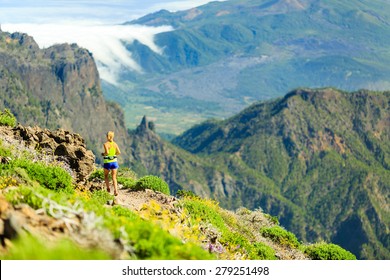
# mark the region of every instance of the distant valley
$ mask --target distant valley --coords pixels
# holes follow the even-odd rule
[[[122,73],[118,87],[103,83],[104,93],[109,100],[120,101],[124,109],[127,126],[134,129],[144,114],[154,118],[160,133],[178,134],[205,119],[229,117],[256,101],[282,96],[287,92],[300,87],[334,87],[349,91],[361,89],[384,90],[389,89],[390,55],[387,47],[390,43],[390,4],[386,1],[325,1],[307,0],[285,1],[249,0],[233,0],[221,2],[214,2],[189,10],[172,13],[163,10],[128,23],[153,26],[168,25],[173,27],[175,31],[158,34],[154,41],[163,51],[162,55],[155,53],[148,47],[137,41],[126,46],[144,72],[126,71]]]

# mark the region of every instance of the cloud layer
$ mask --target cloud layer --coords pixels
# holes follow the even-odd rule
[[[116,85],[118,74],[125,69],[142,72],[141,67],[132,59],[131,54],[126,48],[124,43],[132,43],[135,39],[147,46],[156,53],[162,54],[162,50],[154,43],[154,36],[159,33],[173,30],[170,26],[153,27],[130,25],[107,25],[85,24],[69,24],[4,24],[1,29],[11,32],[23,32],[33,36],[36,41],[41,48],[45,48],[58,43],[68,42],[69,43],[76,43],[80,46],[87,49],[92,52],[97,64],[101,78]]]

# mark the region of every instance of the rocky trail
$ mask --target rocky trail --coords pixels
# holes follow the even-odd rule
[[[168,196],[162,193],[157,192],[147,189],[143,191],[135,191],[127,189],[123,189],[119,188],[118,191],[118,196],[115,197],[112,203],[116,205],[121,205],[134,211],[140,211],[145,204],[149,204],[151,200],[155,201],[165,208],[174,207],[174,203],[178,200],[173,196]]]

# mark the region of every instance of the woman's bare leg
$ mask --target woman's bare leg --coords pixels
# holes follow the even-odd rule
[[[114,194],[115,196],[118,195],[117,180],[117,169],[112,169],[111,173],[114,187]]]
[[[111,172],[107,169],[104,169],[104,178],[106,186],[108,192],[110,192],[109,176],[109,172]]]

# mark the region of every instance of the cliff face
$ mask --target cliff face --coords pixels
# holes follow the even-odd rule
[[[28,125],[38,125],[52,129],[61,128],[81,134],[85,138],[87,143],[94,152],[98,153],[101,149],[101,144],[105,139],[105,133],[109,130],[115,131],[118,142],[123,146],[126,138],[126,131],[123,119],[123,114],[118,105],[107,103],[103,97],[98,72],[92,54],[85,49],[80,48],[74,44],[66,44],[56,45],[46,49],[40,49],[32,37],[18,33],[11,34],[0,31],[0,107],[7,107],[14,113],[19,122]]]

